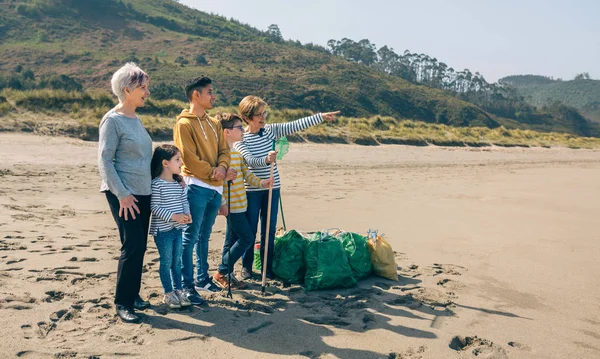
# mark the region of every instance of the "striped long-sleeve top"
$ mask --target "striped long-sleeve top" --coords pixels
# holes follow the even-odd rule
[[[235,149],[240,152],[252,173],[261,179],[269,179],[270,173],[270,164],[266,164],[266,158],[268,153],[273,150],[273,143],[282,136],[286,136],[318,124],[324,121],[320,113],[315,115],[296,120],[291,122],[283,123],[269,124],[265,125],[263,134],[244,132],[243,140],[234,144]],[[276,162],[274,168],[274,184],[273,188],[280,188],[280,179]],[[246,191],[266,190],[254,185],[246,183]]]
[[[261,187],[262,180],[256,177],[248,168],[245,164],[243,159],[240,153],[232,149],[230,153],[231,157],[230,168],[237,170],[237,177],[232,181],[231,188],[231,197],[229,197],[227,183],[223,187],[223,197],[225,205],[230,198],[230,213],[242,213],[246,212],[247,206],[246,190],[244,184],[244,182],[256,187]]]
[[[178,223],[170,218],[175,214],[189,214],[190,210],[189,205],[185,191],[179,183],[174,181],[170,182],[164,180],[156,176],[152,181],[151,207],[152,218],[151,216],[150,234],[155,235],[159,232],[167,232],[174,228],[181,229],[186,229],[187,225]]]

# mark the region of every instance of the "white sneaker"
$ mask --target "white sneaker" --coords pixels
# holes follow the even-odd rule
[[[240,275],[242,280],[252,279],[252,270],[248,271],[246,268],[242,268],[241,273]]]
[[[187,294],[182,290],[178,290],[177,289],[176,294],[179,300],[181,308],[182,307],[190,306],[192,305],[191,301],[187,298]]]
[[[164,295],[163,302],[165,304],[171,309],[177,309],[181,308],[180,300],[178,296],[174,293],[176,292],[171,292]]]

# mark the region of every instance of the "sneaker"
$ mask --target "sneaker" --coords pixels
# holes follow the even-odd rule
[[[177,309],[181,308],[181,305],[178,296],[173,292],[171,292],[164,295],[163,302],[165,304],[170,308],[173,309]]]
[[[192,305],[202,305],[207,302],[200,296],[196,290],[192,287],[193,288],[187,288],[183,290],[184,295]]]
[[[248,286],[244,282],[236,278],[236,277],[232,272],[231,275],[231,279],[232,287],[235,288],[240,289],[244,289]]]
[[[240,278],[244,280],[248,279],[252,279],[252,271],[251,269],[249,270],[245,268],[242,268],[240,276],[242,277]]]
[[[195,289],[199,291],[217,292],[221,291],[221,288],[214,284],[210,277],[209,278],[205,280],[202,282],[196,282],[194,285]]]
[[[186,307],[192,305],[191,301],[188,298],[186,294],[183,290],[178,290],[175,292],[179,300],[181,307]]]
[[[213,275],[213,280],[216,285],[223,289],[227,289],[228,287],[228,281],[227,276],[218,272]],[[233,290],[233,285],[232,288]]]

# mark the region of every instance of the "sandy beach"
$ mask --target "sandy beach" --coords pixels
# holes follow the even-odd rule
[[[217,293],[206,297],[208,305],[180,311],[168,311],[162,304],[162,290],[158,276],[158,254],[151,236],[148,241],[141,294],[154,305],[143,313],[142,324],[124,324],[114,316],[113,295],[120,242],[104,196],[98,190],[100,181],[96,163],[97,143],[66,138],[0,133],[0,336],[0,358],[75,358],[281,358],[600,358],[600,242],[598,208],[600,201],[600,151],[557,148],[463,148],[294,144],[279,165],[282,178],[282,196],[287,227],[307,231],[336,228],[363,233],[372,228],[384,233],[396,252],[399,282],[373,276],[361,281],[357,288],[307,292],[295,285],[288,287],[272,280],[266,296],[261,296],[259,282],[251,282],[249,290],[235,291],[233,301]],[[212,273],[220,259],[225,226],[223,216],[214,225],[209,257]]]

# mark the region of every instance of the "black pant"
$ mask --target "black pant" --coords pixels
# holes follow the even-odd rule
[[[118,198],[108,190],[105,194],[110,207],[111,212],[119,230],[120,239],[122,244],[121,253],[118,264],[117,279],[115,297],[114,303],[132,308],[135,299],[139,294],[140,289],[144,255],[146,250],[148,232],[150,220],[150,196],[133,195],[138,201],[136,204],[141,212],[136,214],[136,219],[133,219],[129,213],[127,222],[123,217],[119,217],[119,210],[120,206]]]

